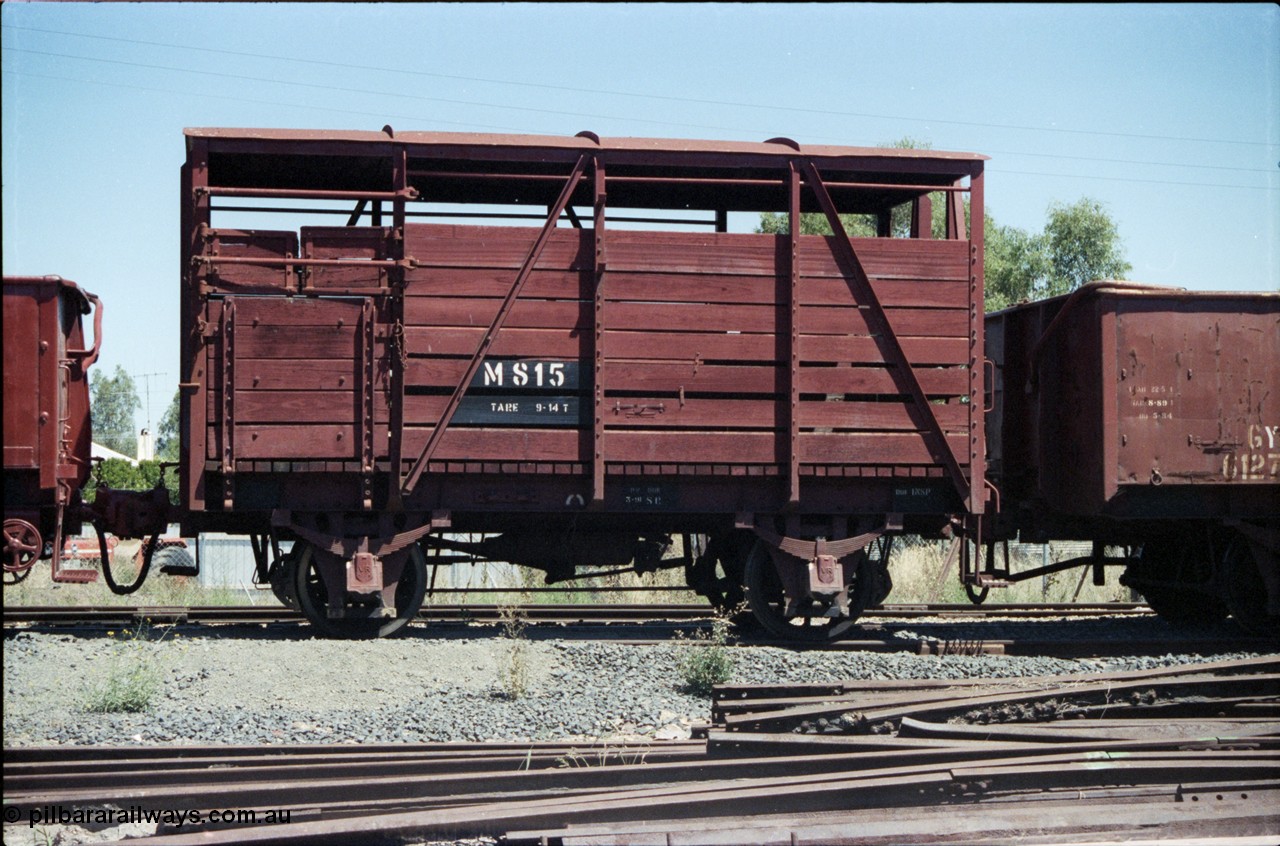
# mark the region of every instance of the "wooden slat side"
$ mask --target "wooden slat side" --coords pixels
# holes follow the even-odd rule
[[[680,431],[637,431],[622,429],[610,433],[609,462],[648,462],[691,465],[716,464],[748,464],[777,465],[785,455],[786,434],[782,432],[700,432],[695,439]],[[439,461],[510,461],[589,462],[591,450],[589,432],[564,429],[451,428],[439,442]],[[357,450],[354,425],[293,426],[289,425],[242,424],[235,427],[236,459],[282,461],[321,460],[352,460]],[[931,465],[936,461],[919,433],[885,432],[854,434],[802,432],[799,437],[801,461],[806,464]],[[430,427],[407,427],[405,434],[407,448],[421,448],[430,435]],[[964,447],[965,435],[956,433],[947,439],[957,447]],[[376,443],[385,443],[385,427],[378,427]],[[378,459],[386,459],[385,450],[378,452]]]

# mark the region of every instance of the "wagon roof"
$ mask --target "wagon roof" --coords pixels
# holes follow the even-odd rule
[[[185,130],[189,160],[208,169],[209,184],[231,188],[386,190],[393,178],[393,162],[401,150],[407,158],[408,184],[433,201],[448,203],[548,204],[556,199],[559,183],[583,154],[595,154],[606,171],[610,206],[737,211],[785,210],[785,182],[788,163],[800,157],[813,163],[845,212],[879,212],[936,190],[947,190],[981,174],[986,155],[931,150],[803,145],[784,139],[755,142],[641,138],[600,138],[590,133],[567,136],[385,131],[192,128]],[[586,184],[574,196],[573,205],[592,204]],[[817,211],[816,200],[805,191],[801,210]]]
[[[2,283],[5,287],[12,286],[31,286],[57,288],[60,293],[65,293],[81,313],[88,314],[91,310],[88,294],[75,282],[56,275],[32,276],[23,276],[14,275],[3,277]]]
[[[188,138],[282,142],[332,142],[352,144],[384,144],[389,141],[421,147],[547,149],[670,154],[675,157],[685,154],[723,154],[729,156],[765,156],[792,157],[798,152],[810,158],[866,158],[968,162],[986,161],[988,156],[967,152],[952,152],[927,149],[866,147],[826,145],[802,145],[784,138],[759,142],[623,137],[600,137],[588,132],[567,136],[414,131],[396,132],[387,127],[384,131],[227,128],[188,128],[183,131]]]

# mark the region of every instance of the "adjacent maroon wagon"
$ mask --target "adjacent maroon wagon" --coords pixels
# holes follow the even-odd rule
[[[893,534],[962,528],[984,510],[982,235],[982,155],[798,145],[785,139],[742,143],[393,132],[188,129],[182,192],[183,534],[217,529],[254,535],[260,574],[329,634],[389,633],[416,613],[426,582],[424,552],[460,545],[444,531],[484,533],[467,551],[543,569],[549,581],[571,577],[580,565],[670,566],[662,554],[674,534],[705,536],[705,549],[687,541],[683,561],[691,585],[726,607],[746,596],[760,620],[777,633],[831,638],[886,592],[888,540]],[[729,214],[790,213],[787,234],[730,233]],[[866,215],[878,237],[849,238],[837,215]],[[801,212],[821,212],[837,235],[801,235]],[[279,555],[279,539],[295,539],[292,553]]]
[[[59,276],[3,277],[3,333],[4,569],[6,582],[24,578],[38,559],[51,558],[54,581],[86,581],[96,579],[96,571],[60,568],[61,556],[52,554],[63,547],[63,537],[81,531],[80,492],[91,472],[91,431],[88,370],[99,354],[102,310],[98,298]],[[93,347],[87,347],[81,318],[94,313]]]
[[[1000,493],[999,507],[988,523],[987,538],[1019,536],[1030,541],[1073,539],[1094,541],[1093,556],[1051,565],[1051,569],[1090,564],[1100,584],[1106,565],[1125,566],[1124,582],[1140,592],[1159,614],[1180,623],[1216,622],[1231,614],[1246,628],[1260,634],[1280,634],[1280,340],[1280,293],[1202,293],[1100,280],[1071,294],[998,312],[987,317],[987,353],[996,367],[988,432],[991,478]],[[969,569],[965,577],[979,587],[1038,576],[1044,569],[1012,573],[989,558],[986,567]]]

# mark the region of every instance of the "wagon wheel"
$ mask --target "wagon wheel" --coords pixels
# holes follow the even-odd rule
[[[5,521],[3,526],[4,548],[4,560],[3,567],[6,584],[15,584],[26,578],[31,568],[40,556],[43,542],[39,530],[29,522],[19,519],[10,519]]]
[[[161,547],[155,554],[154,563],[162,573],[173,576],[187,577],[198,574],[194,559],[186,547],[175,545]]]
[[[1228,615],[1227,606],[1221,599],[1195,587],[1197,583],[1208,582],[1211,569],[1209,562],[1198,558],[1209,547],[1186,535],[1174,535],[1146,542],[1131,559],[1121,583],[1137,590],[1156,614],[1173,625],[1186,626],[1213,624],[1223,621]]]
[[[332,638],[363,639],[387,637],[401,631],[416,617],[424,598],[427,580],[425,558],[419,546],[414,544],[409,547],[409,555],[395,592],[396,615],[390,619],[352,616],[334,620],[327,617],[328,592],[316,565],[311,544],[300,540],[292,552],[296,555],[294,590],[298,606],[310,623],[325,635]],[[372,612],[375,606],[354,605],[348,600],[346,610],[359,613],[362,607]]]
[[[296,611],[300,609],[296,596],[297,566],[297,560],[292,550],[281,554],[271,565],[268,571],[268,580],[273,593],[281,604]]]
[[[747,559],[745,567],[745,592],[748,604],[756,620],[771,634],[783,640],[815,642],[832,642],[846,636],[852,628],[857,618],[869,604],[876,586],[870,571],[870,564],[864,549],[855,558],[853,583],[849,585],[849,604],[850,616],[837,618],[821,616],[826,609],[816,605],[809,610],[811,614],[786,615],[786,601],[782,584],[764,541],[757,541]]]
[[[705,544],[691,564],[685,567],[686,584],[710,602],[713,607],[722,612],[731,612],[743,605],[745,598],[743,586],[745,561],[755,540],[751,534],[746,532],[705,536]]]
[[[1280,637],[1280,616],[1268,613],[1267,606],[1268,594],[1259,563],[1255,558],[1254,549],[1246,538],[1237,537],[1229,545],[1223,558],[1223,578],[1225,582],[1226,604],[1238,625],[1250,634],[1266,637]]]

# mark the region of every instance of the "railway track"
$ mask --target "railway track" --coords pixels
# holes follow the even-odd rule
[[[850,637],[834,642],[781,641],[748,626],[736,630],[730,646],[857,652],[903,652],[924,655],[1012,655],[1074,658],[1125,655],[1161,655],[1173,648],[1185,653],[1215,654],[1274,651],[1276,641],[1244,635],[1227,624],[1212,632],[1180,635],[1173,640],[1146,605],[1126,604],[919,605],[887,605],[868,610]],[[563,638],[643,645],[666,643],[691,630],[709,631],[714,618],[708,606],[687,604],[525,604],[515,608],[528,627],[526,636],[537,639]],[[303,623],[302,614],[281,606],[104,606],[18,606],[3,609],[3,625],[11,630],[23,627],[100,630],[141,625],[292,627]],[[410,631],[423,635],[460,628],[500,626],[512,608],[493,604],[426,605],[418,617],[422,626]],[[1094,623],[1102,619],[1116,625],[1124,620],[1149,621],[1160,630],[1136,635],[1131,631],[1098,631]]]
[[[301,612],[280,606],[107,606],[33,606],[4,608],[4,625],[33,624],[81,625],[86,624],[124,624],[145,620],[152,623],[251,624],[304,622]],[[618,624],[660,621],[699,622],[710,618],[711,611],[707,605],[628,605],[624,604],[544,605],[518,605],[518,612],[530,623],[549,624]],[[505,607],[494,604],[455,604],[423,607],[417,618],[427,623],[496,624],[501,622]]]
[[[7,749],[3,786],[6,821],[100,812],[158,818],[154,846],[365,842],[374,837],[405,840],[489,836],[514,844],[609,844],[940,843],[956,837],[988,843],[1103,842],[1159,838],[1237,838],[1233,844],[1262,843],[1280,829],[1280,656],[1146,671],[1006,680],[851,682],[835,686],[718,687],[706,739],[629,747],[538,743],[235,747],[64,747]]]
[[[10,606],[3,609],[3,625],[44,624],[77,625],[90,624],[123,624],[145,620],[155,623],[279,623],[304,621],[302,613],[282,606],[192,606],[98,605],[90,606]],[[1120,604],[1038,604],[978,606],[954,604],[911,604],[879,606],[864,613],[860,619],[869,622],[909,619],[978,620],[997,618],[1031,619],[1095,617],[1100,615],[1143,616],[1153,613],[1146,605],[1128,603]],[[714,611],[704,604],[524,604],[514,607],[529,623],[584,623],[615,624],[665,621],[702,622],[711,620]],[[509,607],[496,604],[424,605],[417,618],[429,623],[498,623]]]

